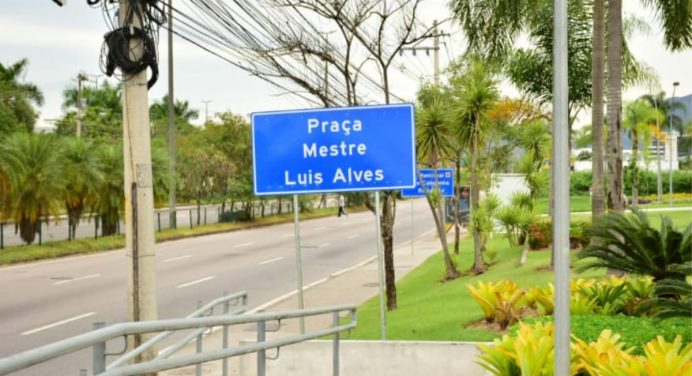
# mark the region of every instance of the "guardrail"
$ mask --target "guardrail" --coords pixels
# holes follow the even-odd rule
[[[339,376],[339,333],[354,328],[357,323],[355,306],[330,306],[328,307],[289,311],[246,314],[231,316],[220,316],[121,323],[99,328],[94,331],[10,356],[0,360],[0,375],[5,375],[68,354],[87,348],[92,347],[95,357],[105,356],[105,346],[107,341],[116,338],[136,334],[196,329],[208,330],[217,327],[255,323],[257,327],[257,342],[228,348],[162,359],[160,357],[149,361],[108,369],[94,369],[92,374],[101,376],[132,375],[161,371],[210,362],[244,354],[257,353],[257,376],[265,376],[266,350],[272,349],[330,335],[334,335],[333,360],[333,375]],[[282,320],[301,318],[326,314],[332,315],[332,327],[299,335],[288,336],[271,340],[266,339],[266,322],[277,321],[280,328]],[[340,324],[340,313],[349,313],[351,320],[347,324]]]
[[[247,300],[247,292],[243,291],[233,294],[226,294],[222,297],[212,301],[201,307],[186,317],[187,319],[205,316],[213,316],[214,310],[217,306],[223,305],[223,315],[234,315],[246,312]],[[105,370],[109,370],[126,364],[136,357],[165,339],[174,333],[173,331],[165,331],[155,336],[123,356],[106,366],[105,348],[104,351],[104,356],[94,357],[94,362],[93,369]],[[197,340],[197,348],[201,350],[202,335],[206,329],[198,329],[159,353],[157,359],[163,359],[168,358],[192,340]],[[228,346],[228,325],[223,325],[223,333],[222,348],[226,349]],[[227,359],[224,359],[222,376],[228,376],[228,368]],[[201,365],[197,365],[196,375],[201,375]],[[231,311],[231,306],[239,306],[239,308]]]

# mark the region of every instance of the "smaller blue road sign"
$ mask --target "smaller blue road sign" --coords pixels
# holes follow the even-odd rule
[[[420,174],[428,190],[431,191],[435,188],[435,171],[437,171],[437,179],[439,186],[445,197],[454,197],[454,171],[450,168],[444,168],[442,169],[420,169]],[[423,188],[422,188],[418,179],[416,179],[416,185],[414,188],[402,189],[401,192],[402,197],[421,197],[425,195]]]

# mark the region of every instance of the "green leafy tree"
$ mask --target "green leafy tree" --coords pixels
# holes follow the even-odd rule
[[[122,138],[122,113],[121,86],[111,84],[106,80],[97,88],[88,86],[82,87],[82,97],[86,104],[82,111],[82,137],[94,140],[100,143],[118,143]],[[66,89],[63,93],[63,108],[66,112],[65,116],[56,123],[56,133],[63,135],[76,135],[77,113],[76,109],[77,97],[77,89],[72,87]]]
[[[83,139],[71,138],[65,138],[63,141],[63,150],[64,164],[63,169],[66,182],[66,188],[64,192],[64,200],[68,215],[69,230],[71,239],[75,238],[76,230],[83,212],[86,207],[93,207],[97,200],[98,187],[102,184],[104,177],[98,155],[95,151],[96,147],[92,142]]]
[[[34,109],[34,105],[39,106],[43,105],[43,96],[40,90],[33,84],[20,81],[25,73],[29,63],[27,59],[22,59],[15,63],[7,66],[0,63],[0,135],[9,133],[20,130],[32,132],[36,120],[38,117],[38,112]]]
[[[150,119],[153,125],[152,130],[153,137],[158,138],[162,138],[167,137],[168,131],[168,96],[164,95],[160,101],[154,101],[150,107]],[[176,135],[183,135],[194,131],[194,127],[190,122],[198,118],[199,112],[195,109],[190,108],[188,100],[175,100],[174,107],[174,111],[176,131]]]
[[[492,70],[478,58],[470,58],[464,63],[460,74],[450,79],[455,97],[452,106],[454,113],[454,119],[458,133],[458,140],[470,150],[470,195],[472,215],[479,210],[479,197],[480,187],[479,183],[480,165],[479,159],[484,138],[484,130],[487,123],[487,114],[499,98],[498,87],[498,82]],[[473,272],[479,274],[485,272],[485,266],[482,255],[482,251],[484,247],[480,229],[475,225],[474,230],[474,259]]]
[[[52,214],[57,220],[66,182],[63,167],[63,162],[61,146],[59,140],[52,135],[18,132],[9,136],[6,141],[6,150],[16,162],[15,166],[19,167],[13,173],[16,177],[16,185],[12,186],[10,190],[8,211],[14,222],[18,224],[21,238],[28,244],[33,243],[40,226],[39,221],[42,217],[47,220]]]

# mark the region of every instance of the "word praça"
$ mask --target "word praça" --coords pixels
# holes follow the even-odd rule
[[[383,170],[379,169],[373,171],[368,169],[364,170],[353,169],[349,167],[346,169],[337,168],[331,180],[334,183],[347,183],[347,184],[378,181],[384,180],[384,174]],[[312,170],[308,170],[308,172],[296,173],[293,174],[286,169],[284,172],[284,183],[288,186],[292,186],[299,185],[303,186],[308,185],[318,185],[324,183],[324,177],[322,172],[313,172]]]
[[[356,119],[352,121],[347,119],[340,122],[335,120],[329,121],[328,120],[320,121],[314,118],[310,118],[307,122],[307,126],[308,134],[310,134],[314,131],[324,133],[342,133],[347,136],[352,132],[358,132],[362,131],[362,124],[360,120]]]

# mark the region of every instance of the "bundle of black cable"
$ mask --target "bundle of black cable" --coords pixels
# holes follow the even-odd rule
[[[117,28],[104,36],[108,51],[107,57],[106,72],[106,76],[112,76],[116,68],[119,68],[122,73],[128,75],[136,74],[144,70],[148,67],[152,70],[152,75],[147,84],[148,89],[152,87],[158,79],[158,68],[155,43],[152,37],[141,29],[133,26]],[[131,46],[137,46],[141,44],[139,53]]]

